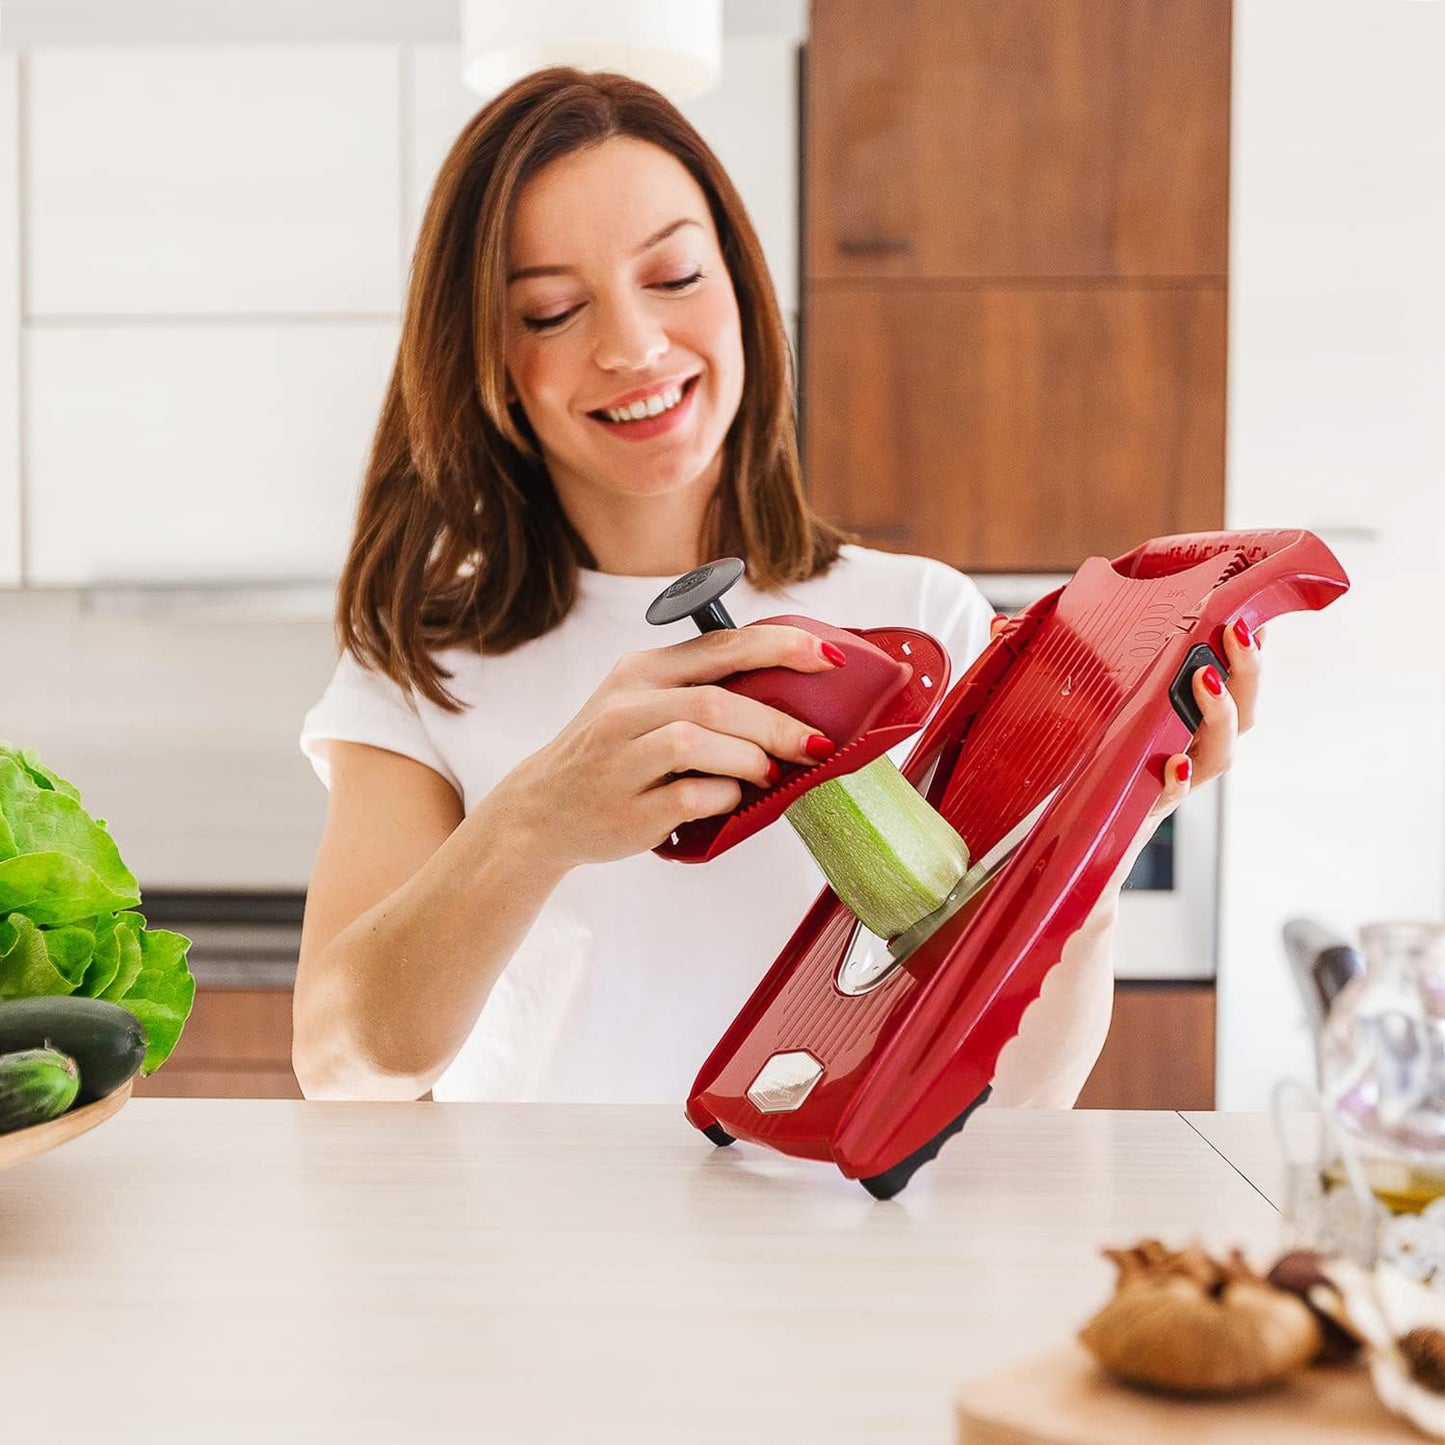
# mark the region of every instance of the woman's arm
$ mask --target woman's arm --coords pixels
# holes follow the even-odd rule
[[[653,847],[684,821],[731,810],[741,800],[740,778],[766,784],[777,760],[815,762],[807,746],[812,730],[785,713],[712,684],[738,671],[777,666],[813,673],[836,665],[813,635],[792,627],[761,625],[717,632],[623,658],[562,733],[511,771],[467,815],[451,785],[432,769],[394,753],[353,743],[330,742],[331,790],[327,823],[308,895],[294,1003],[293,1066],[307,1097],[407,1099],[426,1093],[465,1041],[493,985],[561,879],[572,867],[630,856]]]
[[[548,861],[540,839],[499,788],[466,816],[452,786],[431,769],[409,758],[356,743],[330,742],[331,787],[327,822],[308,895],[293,1009],[293,1066],[305,1096],[410,1100],[423,1095],[460,1046],[494,982],[565,870]]]

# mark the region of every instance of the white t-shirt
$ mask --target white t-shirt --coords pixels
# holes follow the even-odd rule
[[[559,885],[494,987],[464,1046],[432,1088],[435,1099],[681,1102],[710,1051],[778,954],[824,883],[820,869],[789,826],[781,820],[705,865],[683,865],[650,854],[573,869]],[[557,628],[508,654],[491,657],[456,648],[438,655],[464,710],[450,714],[344,656],[322,698],[305,719],[300,743],[324,782],[329,780],[322,740],[356,741],[413,757],[451,781],[468,812],[511,768],[559,734],[624,653],[664,646],[698,635],[690,619],[661,628],[646,623],[643,611],[671,579],[581,572],[577,605]],[[971,579],[938,561],[847,546],[828,573],[775,593],[758,592],[743,578],[723,600],[738,625],[785,613],[808,615],[842,627],[909,626],[928,632],[945,645],[956,680],[987,644],[991,610]],[[907,756],[917,735],[892,750],[896,762]]]

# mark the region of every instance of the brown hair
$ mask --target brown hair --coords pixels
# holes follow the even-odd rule
[[[553,68],[523,78],[479,111],[453,144],[433,187],[416,246],[398,353],[372,446],[338,598],[338,640],[360,660],[449,710],[458,710],[434,651],[459,645],[498,655],[547,632],[563,620],[576,600],[578,567],[594,565],[590,552],[562,510],[522,409],[508,407],[504,354],[506,237],[510,214],[523,185],[549,162],[617,135],[638,138],[665,148],[685,166],[705,193],[738,301],[745,367],[743,398],[723,445],[722,479],[709,504],[699,542],[702,556],[741,555],[753,584],[767,590],[826,571],[846,536],[810,511],[801,486],[788,344],[764,256],[737,191],[711,150],[675,107],[655,90],[620,75]]]

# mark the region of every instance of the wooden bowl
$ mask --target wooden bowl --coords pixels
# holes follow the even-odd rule
[[[119,1111],[131,1095],[133,1079],[128,1081],[107,1095],[77,1109],[72,1109],[51,1120],[8,1133],[0,1134],[0,1169],[45,1152],[92,1129]]]

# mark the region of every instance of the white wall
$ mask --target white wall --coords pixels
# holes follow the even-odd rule
[[[17,585],[22,572],[20,373],[21,334],[20,163],[20,83],[18,59],[13,55],[0,53],[0,587]]]
[[[1445,6],[1400,0],[1236,0],[1233,86],[1228,526],[1311,526],[1333,545],[1353,582],[1352,591],[1322,614],[1299,614],[1272,623],[1265,646],[1266,686],[1258,729],[1244,740],[1226,785],[1222,882],[1218,1098],[1221,1108],[1261,1108],[1276,1078],[1313,1071],[1303,1015],[1280,948],[1280,926],[1294,914],[1312,915],[1350,932],[1373,917],[1440,916],[1445,908],[1445,62]]]
[[[0,736],[34,748],[81,787],[89,807],[106,818],[143,887],[304,887],[324,814],[324,796],[294,744],[303,713],[324,686],[334,658],[325,586],[298,597],[251,587],[334,576],[392,350],[410,249],[436,166],[478,101],[460,86],[456,44],[166,45],[47,48],[0,56],[0,642],[11,667],[0,693]],[[731,169],[760,230],[785,308],[796,307],[796,31],[727,38],[722,87],[689,109]],[[21,519],[31,532],[21,590]],[[208,599],[205,587],[248,584]],[[326,184],[305,184],[310,165]]]

